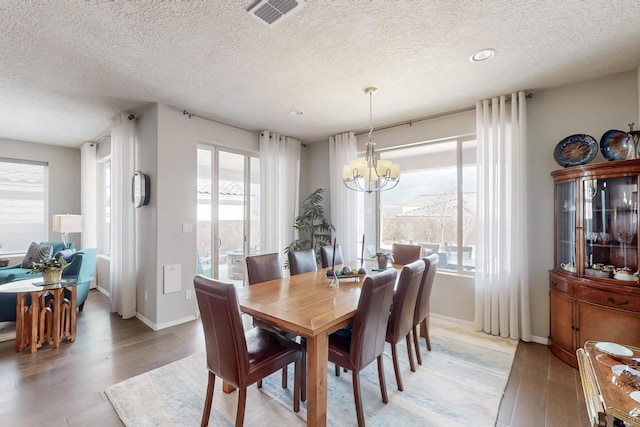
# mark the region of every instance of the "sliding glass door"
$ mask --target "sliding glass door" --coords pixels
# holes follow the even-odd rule
[[[198,203],[197,218],[198,222],[197,233],[197,273],[242,286],[245,282],[245,256],[259,252],[260,226],[260,212],[259,159],[249,153],[229,150],[214,146],[200,145],[198,149],[198,178],[197,199]]]

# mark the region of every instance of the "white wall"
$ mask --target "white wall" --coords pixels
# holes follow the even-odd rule
[[[62,241],[61,234],[52,231],[52,215],[66,213],[81,214],[80,173],[80,149],[54,146],[12,140],[0,139],[0,157],[15,159],[48,162],[49,166],[49,190],[48,201],[49,211],[48,226],[49,232],[48,236],[43,236],[42,240],[57,241]],[[81,248],[81,234],[69,234],[69,240],[75,243],[77,248]]]
[[[197,143],[205,143],[257,152],[259,147],[257,134],[195,117],[189,119],[180,109],[160,104],[157,108],[157,141],[156,166],[157,176],[152,178],[151,202],[155,207],[155,230],[156,238],[155,247],[156,253],[154,261],[140,266],[144,271],[140,273],[145,281],[138,284],[144,288],[139,293],[147,290],[150,300],[153,293],[155,300],[156,314],[149,310],[149,319],[155,328],[162,328],[194,318],[196,311],[195,294],[190,301],[185,298],[187,289],[193,291],[193,278],[196,273],[196,222]],[[180,293],[163,294],[163,266],[168,264],[180,264],[182,281]],[[193,233],[183,233],[181,226],[186,223],[192,224]],[[139,117],[139,126],[143,126],[146,112]]]
[[[136,262],[137,267],[136,276],[136,308],[137,316],[142,318],[146,322],[156,326],[158,315],[158,294],[154,285],[158,280],[158,273],[156,267],[157,257],[158,233],[157,222],[158,200],[157,201],[159,173],[157,148],[158,136],[158,104],[153,104],[145,108],[134,112],[137,118],[136,127],[135,169],[147,174],[150,184],[150,192],[149,203],[139,208],[135,208]]]

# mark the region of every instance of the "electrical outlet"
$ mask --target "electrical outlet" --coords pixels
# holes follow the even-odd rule
[[[185,296],[186,300],[190,300],[192,298],[192,294],[191,290],[186,290],[186,292]]]
[[[144,294],[144,300],[147,301],[148,299],[148,293],[145,289]]]

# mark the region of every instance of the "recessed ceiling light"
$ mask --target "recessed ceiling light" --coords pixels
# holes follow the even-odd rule
[[[479,62],[487,60],[494,56],[496,52],[496,50],[492,48],[486,48],[488,49],[483,49],[476,52],[470,56],[469,60],[472,62]]]
[[[299,116],[303,115],[303,111],[297,110],[290,110],[290,114],[293,116]]]

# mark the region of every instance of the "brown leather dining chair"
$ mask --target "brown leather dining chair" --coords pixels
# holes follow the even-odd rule
[[[333,245],[322,246],[320,250],[321,262],[321,267],[324,268],[332,267],[332,261],[337,265],[344,264],[341,248],[337,243],[335,251],[335,261],[334,258],[334,254]]]
[[[280,279],[283,277],[282,266],[279,253],[268,253],[266,254],[247,256],[245,259],[247,270],[248,283],[250,285],[276,279]]]
[[[398,361],[396,345],[402,338],[406,339],[407,350],[411,371],[415,372],[410,335],[412,329],[417,298],[423,274],[425,270],[425,264],[421,259],[404,266],[401,272],[393,299],[392,305],[386,337],[386,341],[391,344],[392,356],[397,386],[399,391],[403,391],[403,386]]]
[[[208,374],[208,383],[201,426],[208,425],[214,391],[216,375],[238,389],[238,403],[235,427],[243,426],[246,401],[246,395],[248,386],[293,363],[295,364],[293,403],[294,412],[298,412],[300,404],[301,368],[302,352],[300,345],[269,331],[259,328],[253,328],[245,334],[242,323],[236,291],[233,284],[223,283],[197,274],[194,279],[194,286],[203,327],[205,339]]]
[[[422,259],[425,264],[425,270],[423,274],[417,298],[412,331],[417,361],[421,365],[422,363],[417,332],[417,326],[420,325],[420,330],[424,335],[428,351],[432,351],[428,332],[429,324],[430,302],[430,296],[439,260],[438,254],[433,254]]]
[[[291,276],[317,270],[317,265],[315,253],[314,248],[288,252],[288,260],[290,272]]]
[[[282,265],[279,253],[269,253],[260,255],[248,256],[245,259],[247,270],[248,285],[283,278]],[[265,329],[278,334],[287,339],[295,340],[297,335],[283,330],[268,322],[261,319],[254,319],[253,323],[255,327]],[[287,388],[288,379],[287,370],[283,368],[282,375],[282,387]],[[303,401],[306,400],[306,389],[303,393]],[[303,371],[303,384],[305,376]],[[257,384],[261,387],[261,381]]]
[[[388,400],[383,363],[383,355],[385,343],[385,336],[397,273],[395,269],[390,269],[373,276],[366,277],[362,286],[361,294],[353,321],[350,336],[334,333],[329,336],[329,361],[352,371],[352,381],[358,426],[364,426],[365,422],[360,391],[360,371],[372,362],[377,359],[379,380],[382,397],[382,401],[386,404]]]
[[[419,245],[404,244],[394,243],[392,246],[392,255],[394,260],[393,263],[395,264],[406,265],[410,263],[420,259],[421,255],[422,247]]]

